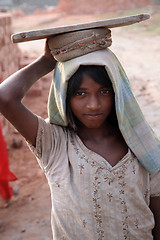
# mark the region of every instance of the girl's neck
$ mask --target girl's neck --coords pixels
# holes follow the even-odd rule
[[[98,128],[88,128],[84,126],[78,126],[78,128],[77,133],[79,137],[83,140],[87,140],[98,141],[111,136],[115,136],[118,132],[119,134],[119,129],[116,129],[118,128],[114,126],[107,122],[105,122],[105,124]]]

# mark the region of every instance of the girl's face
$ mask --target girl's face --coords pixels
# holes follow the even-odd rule
[[[79,88],[71,98],[70,101],[71,108],[73,113],[78,120],[82,123],[82,125],[88,128],[98,128],[102,126],[111,112],[114,102],[113,95],[114,97],[113,90],[110,88],[102,87],[99,83],[95,82],[91,77],[85,74],[84,75],[81,84]]]

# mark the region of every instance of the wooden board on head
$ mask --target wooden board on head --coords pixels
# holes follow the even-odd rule
[[[117,18],[103,20],[99,21],[84,23],[72,25],[56,27],[47,29],[43,29],[31,31],[23,32],[15,34],[12,35],[11,38],[14,44],[15,43],[24,42],[29,41],[47,38],[51,37],[58,34],[77,31],[88,29],[104,27],[108,28],[112,28],[125,26],[140,22],[146,20],[150,18],[150,15],[148,14],[137,14],[139,15],[135,15]]]

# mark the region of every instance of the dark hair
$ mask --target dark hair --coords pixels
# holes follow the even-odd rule
[[[107,71],[106,71],[104,66],[92,65],[81,65],[79,68],[72,76],[69,80],[68,82],[67,97],[66,102],[67,110],[66,108],[67,113],[67,117],[69,122],[69,127],[70,127],[75,130],[77,129],[77,126],[79,122],[72,112],[72,110],[70,106],[70,100],[72,96],[76,93],[80,86],[83,78],[84,73],[93,79],[103,87],[105,87],[113,89],[112,84],[108,75]],[[108,120],[113,124],[117,126],[118,126],[117,117],[116,118],[115,106],[112,110],[111,114],[109,115]]]

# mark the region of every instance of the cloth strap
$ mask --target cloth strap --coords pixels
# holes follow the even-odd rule
[[[89,29],[81,31],[67,33],[58,35],[54,37],[50,38],[48,43],[52,54],[57,61],[62,62],[78,57],[97,50],[108,48],[112,43],[111,35],[111,31],[109,29],[105,28],[97,28],[95,29]]]

